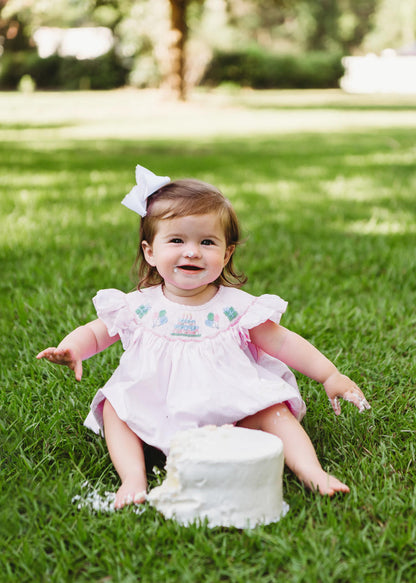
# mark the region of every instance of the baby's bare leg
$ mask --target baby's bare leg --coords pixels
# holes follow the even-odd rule
[[[261,411],[240,421],[238,425],[246,428],[263,430],[279,437],[283,441],[285,460],[287,465],[307,487],[313,490],[317,490],[322,494],[332,495],[336,492],[349,492],[349,488],[335,477],[328,474],[324,471],[318,459],[314,448],[306,432],[298,421],[289,410],[285,404],[279,404]]]
[[[142,442],[132,430],[119,418],[111,404],[106,400],[104,404],[103,414],[105,438],[111,459],[122,483],[116,495],[115,507],[119,508],[131,503],[142,503],[145,499],[147,485],[147,481],[144,456]]]

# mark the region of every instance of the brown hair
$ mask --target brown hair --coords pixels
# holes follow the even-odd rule
[[[147,287],[161,284],[163,281],[156,268],[148,264],[145,259],[142,247],[142,241],[146,241],[151,245],[154,239],[159,221],[163,220],[192,215],[201,215],[214,212],[218,213],[224,232],[227,248],[232,245],[238,245],[240,241],[240,229],[237,217],[231,204],[218,189],[211,185],[195,179],[183,179],[171,182],[162,187],[148,198],[147,205],[147,214],[141,219],[139,248],[134,266],[135,271],[138,265],[138,273],[139,281],[137,288]],[[233,265],[233,256],[231,256],[219,277],[214,283],[218,285],[225,285],[231,287],[239,287],[246,282],[245,274],[236,272]]]

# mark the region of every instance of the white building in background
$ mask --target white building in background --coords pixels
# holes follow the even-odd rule
[[[345,68],[345,73],[340,82],[341,88],[347,92],[352,93],[386,93],[409,94],[416,94],[416,53],[405,50],[398,52],[391,49],[387,49],[379,56],[374,54],[370,54],[360,57],[356,57],[348,56],[343,58],[343,64]]]
[[[92,27],[70,28],[66,29],[47,27],[40,27],[33,36],[40,57],[45,58],[55,54],[63,57],[68,56],[76,57],[78,59],[94,59],[106,53],[114,47],[114,38],[111,30],[105,27]]]

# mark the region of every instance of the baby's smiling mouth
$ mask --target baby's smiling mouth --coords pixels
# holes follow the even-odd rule
[[[179,269],[187,271],[201,271],[202,269],[203,268],[193,265],[182,265],[177,267],[179,268]]]

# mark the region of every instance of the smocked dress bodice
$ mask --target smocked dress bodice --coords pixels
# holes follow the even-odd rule
[[[221,286],[214,297],[204,305],[192,306],[174,303],[165,297],[161,285],[126,294],[116,289],[100,290],[93,301],[99,318],[106,324],[110,336],[119,334],[124,350],[119,365],[109,380],[96,394],[85,424],[96,432],[103,430],[102,409],[104,400],[108,399],[121,419],[145,442],[167,453],[171,439],[177,431],[209,424],[219,425],[236,422],[276,403],[285,402],[299,420],[305,412],[305,406],[297,388],[294,376],[286,365],[257,349],[250,341],[249,330],[268,320],[278,323],[287,306],[284,300],[274,295],[253,296],[241,290]]]

